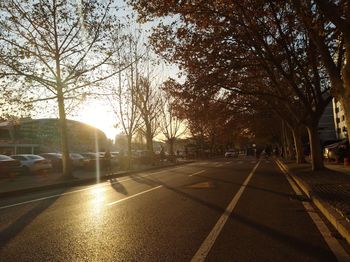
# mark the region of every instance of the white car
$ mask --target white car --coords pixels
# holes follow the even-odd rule
[[[225,152],[225,158],[232,158],[230,157],[234,158],[237,158],[238,156],[238,152],[234,150],[229,150]]]
[[[36,173],[44,171],[48,171],[52,169],[52,166],[50,161],[40,156],[32,154],[19,154],[17,155],[11,155],[11,158],[15,159],[19,161],[20,161],[21,165],[24,169],[26,173]]]

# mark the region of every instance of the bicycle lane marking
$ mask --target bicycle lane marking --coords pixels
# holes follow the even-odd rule
[[[229,204],[213,228],[191,260],[191,262],[193,262],[204,261],[210,251],[216,240],[223,228],[227,220],[233,211],[237,204],[245,189],[255,172],[260,163],[260,159],[256,164],[253,169],[245,180],[242,185]]]

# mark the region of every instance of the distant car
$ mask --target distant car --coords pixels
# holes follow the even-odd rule
[[[41,156],[32,154],[20,154],[16,155],[11,155],[12,158],[17,160],[20,161],[21,165],[23,168],[25,173],[36,173],[41,172],[48,171],[52,169],[52,165],[50,161]]]
[[[4,178],[9,177],[9,176],[18,174],[22,172],[22,169],[20,161],[14,159],[8,156],[4,155],[0,155],[0,177]]]
[[[61,170],[63,165],[62,158],[62,154],[58,153],[43,153],[39,155],[43,157],[46,159],[51,161],[52,167],[53,169],[57,170]]]
[[[237,158],[238,156],[238,152],[234,150],[229,150],[225,152],[225,158],[232,158],[230,157],[234,158]]]
[[[245,150],[241,150],[238,152],[238,156],[247,156],[247,151]],[[271,154],[271,153],[270,152],[270,154]]]
[[[70,153],[70,156],[71,162],[74,168],[83,168],[85,165],[85,160],[84,156],[80,155],[82,154],[74,153]]]

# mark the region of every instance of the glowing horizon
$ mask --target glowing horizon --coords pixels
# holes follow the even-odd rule
[[[108,105],[104,104],[103,101],[93,101],[84,105],[77,116],[73,118],[97,128],[101,130],[106,134],[107,138],[114,140],[116,135],[122,132],[113,126],[117,123],[116,122],[115,117],[108,107]]]

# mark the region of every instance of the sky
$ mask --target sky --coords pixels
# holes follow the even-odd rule
[[[102,130],[106,135],[109,139],[114,139],[117,134],[121,133],[121,129],[115,127],[117,123],[115,115],[109,102],[105,97],[100,99],[88,100],[78,107],[81,108],[72,115],[68,115],[68,118],[86,123],[96,127]],[[164,74],[158,78],[165,80],[170,77],[177,79],[177,75],[179,71],[176,65],[169,65],[162,62],[162,67],[159,71],[159,74]],[[124,1],[120,0],[116,2],[120,8],[118,12],[118,16],[122,18],[128,15],[132,14],[132,10],[127,5]],[[149,24],[141,25],[141,29],[142,28],[146,30],[150,28],[153,23]]]
[[[122,133],[121,129],[116,128],[117,122],[117,118],[113,111],[113,109],[107,97],[101,97],[98,99],[89,98],[79,104],[72,106],[74,110],[70,110],[70,101],[66,101],[67,115],[67,119],[77,120],[96,127],[103,131],[107,137],[113,140],[115,139],[116,135]],[[36,102],[34,112],[33,110],[31,117],[36,118],[58,118],[58,112],[56,100],[50,100],[45,102]],[[159,68],[156,69],[157,79],[158,77],[157,84],[165,80],[169,77],[180,80],[177,76],[179,70],[177,66],[161,62]],[[114,9],[117,10],[117,15],[121,21],[125,20],[125,16],[132,17],[133,11],[123,0],[115,0],[114,4],[119,8]],[[156,24],[155,22],[140,25],[143,30],[144,29],[146,35],[152,25]],[[137,15],[134,16],[136,20]],[[147,37],[143,38],[147,40]],[[108,86],[110,83],[106,83]]]
[[[103,99],[99,100],[89,101],[83,104],[81,110],[78,111],[77,114],[69,118],[83,122],[96,127],[103,131],[109,139],[113,139],[114,141],[116,135],[122,132],[115,127],[116,123],[116,118],[109,105]]]

